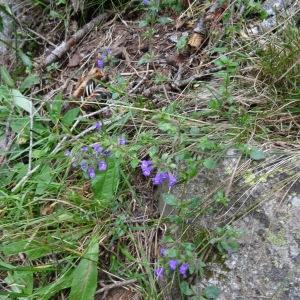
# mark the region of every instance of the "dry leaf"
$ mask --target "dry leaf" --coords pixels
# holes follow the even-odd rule
[[[44,205],[43,206],[40,211],[41,215],[44,216],[52,214],[54,210],[56,204],[55,202],[53,203],[48,203]]]
[[[204,39],[203,35],[202,35],[198,33],[193,33],[189,39],[188,44],[190,46],[195,48],[199,48],[202,44]]]
[[[73,94],[73,95],[75,98],[79,98],[84,95],[85,88],[87,84],[91,79],[95,79],[98,80],[104,77],[104,74],[100,69],[93,67],[86,76],[81,77],[81,78],[77,84],[76,88]]]
[[[68,65],[68,67],[74,67],[79,65],[81,61],[82,58],[80,53],[79,52],[75,52],[73,56],[70,59]]]
[[[183,27],[185,23],[185,21],[181,19],[177,19],[175,25],[175,29],[177,30]]]
[[[106,297],[106,300],[139,300],[141,299],[139,295],[136,293],[130,290],[127,290],[123,288],[115,288],[111,290]]]

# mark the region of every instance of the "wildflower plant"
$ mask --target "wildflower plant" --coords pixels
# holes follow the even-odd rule
[[[114,64],[116,62],[116,58],[113,56],[112,51],[111,49],[107,48],[108,49],[104,49],[104,51],[99,52],[97,56],[96,65],[98,68],[102,70],[103,69],[107,66]]]
[[[77,150],[73,149],[72,151],[66,149],[65,155],[71,159],[72,165],[75,168],[80,168],[83,173],[85,178],[89,178],[92,179],[96,177],[96,172],[98,171],[102,172],[107,169],[107,165],[106,160],[108,156],[106,151],[101,147],[99,143],[94,143],[90,145],[84,145]]]
[[[171,237],[165,237],[167,244],[160,248],[160,254],[157,262],[157,266],[154,271],[156,276],[156,279],[159,280],[163,279],[171,281],[175,279],[180,287],[183,286],[186,288],[183,294],[187,295],[188,292],[190,296],[194,294],[194,293],[188,282],[189,277],[196,273],[200,273],[204,265],[197,257],[196,248],[192,243],[181,243],[172,239]]]

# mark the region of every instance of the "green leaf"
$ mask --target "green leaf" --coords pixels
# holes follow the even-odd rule
[[[171,194],[163,194],[163,196],[162,196],[165,203],[172,206],[177,206],[177,200],[175,196]]]
[[[178,40],[176,44],[176,48],[178,52],[180,52],[186,48],[188,40],[188,37],[186,36],[181,36]]]
[[[171,248],[167,249],[167,251],[166,256],[170,258],[174,258],[178,257],[179,253],[178,249],[172,248]]]
[[[204,296],[209,299],[215,299],[219,296],[220,292],[221,292],[219,288],[213,285],[206,287],[204,291]]]
[[[120,176],[120,170],[119,161],[115,158],[110,158],[107,162],[108,167],[106,171],[102,172],[97,172],[95,178],[92,183],[92,189],[94,193],[94,198],[100,205],[101,208],[108,208],[112,206],[114,202],[113,199],[118,187]]]
[[[0,72],[1,78],[6,85],[11,88],[14,88],[15,86],[14,80],[13,80],[8,71],[4,66],[1,66],[0,68]]]
[[[215,150],[217,147],[217,145],[212,141],[211,141],[206,137],[202,138],[199,142],[198,147],[203,151]]]
[[[250,154],[250,158],[254,160],[261,160],[265,159],[266,155],[264,152],[255,148],[253,148],[252,150],[251,148]]]
[[[158,124],[158,128],[163,131],[166,132],[170,133],[171,134],[175,134],[177,131],[177,126],[168,122],[161,122]]]
[[[18,54],[24,65],[30,68],[32,68],[32,61],[29,56],[25,54],[21,49],[20,51],[19,49]]]
[[[62,276],[57,279],[53,282],[48,285],[35,289],[35,291],[33,295],[34,297],[31,299],[42,299],[44,300],[53,299],[54,297],[58,292],[71,286],[73,274],[71,271],[74,271],[71,269],[61,272]]]
[[[154,58],[154,54],[152,53],[145,53],[140,59],[139,58],[138,65],[142,65],[145,64],[150,63],[152,62]]]
[[[189,287],[189,285],[186,281],[182,281],[180,284],[180,290],[183,295],[190,296],[194,294],[193,290]]]
[[[12,291],[19,293],[23,293],[29,295],[31,295],[33,290],[33,272],[29,271],[14,271],[13,274],[7,277],[6,280],[7,283],[12,286]]]
[[[60,119],[60,116],[62,108],[62,96],[61,94],[57,94],[54,98],[50,105],[48,106],[51,119],[54,123]]]
[[[20,253],[25,253],[28,257],[28,258],[32,260],[37,259],[53,252],[50,246],[41,244],[34,241],[24,240],[17,240],[19,241],[15,241],[8,244],[4,244],[0,246],[0,251],[2,251],[6,257],[7,256],[17,255]]]
[[[39,76],[36,74],[31,74],[27,76],[22,83],[19,88],[20,91],[23,92],[26,90],[39,83]]]
[[[32,102],[25,97],[19,90],[13,89],[12,91],[13,103],[17,106],[21,108],[29,113],[31,113],[31,109],[34,114],[36,112],[34,107],[33,106]]]
[[[148,26],[148,21],[146,20],[141,20],[139,23],[139,27],[142,28]]]
[[[86,253],[74,271],[73,276],[69,298],[69,300],[93,300],[96,290],[97,286],[97,282],[98,272],[97,267],[99,255],[99,247],[97,239],[92,239]]]
[[[159,18],[158,21],[161,25],[164,25],[172,23],[174,21],[170,18],[165,16],[163,16]]]
[[[62,122],[64,125],[68,127],[72,125],[76,119],[80,111],[80,108],[74,108],[70,110],[63,116]]]
[[[46,165],[44,165],[40,171],[35,177],[34,177],[37,183],[36,192],[35,190],[36,195],[40,195],[44,194],[46,190],[48,190],[52,181],[52,172],[53,172],[50,166]]]
[[[205,159],[203,162],[204,167],[206,167],[206,168],[211,170],[216,168],[217,164],[217,162],[215,160],[211,159]]]

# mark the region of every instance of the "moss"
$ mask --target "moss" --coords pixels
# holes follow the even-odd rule
[[[285,236],[285,232],[284,230],[280,230],[279,232],[275,234],[270,231],[267,232],[267,236],[266,236],[268,241],[272,244],[276,246],[281,247],[287,245],[287,242]]]

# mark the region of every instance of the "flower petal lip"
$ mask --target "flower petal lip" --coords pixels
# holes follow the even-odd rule
[[[155,274],[157,279],[159,279],[163,278],[164,272],[164,268],[163,267],[159,267],[155,269]]]
[[[99,161],[98,164],[98,170],[101,171],[105,171],[107,169],[107,165],[105,161],[103,160],[101,161]]]
[[[179,273],[184,277],[182,278],[186,278],[188,273],[189,268],[189,264],[188,263],[183,263],[180,267],[179,269]]]
[[[95,171],[93,167],[89,167],[88,170],[89,177],[92,179],[95,178],[96,174],[95,176]]]
[[[123,137],[119,137],[118,142],[119,145],[125,145],[126,143],[126,141],[125,137],[121,136]]]
[[[94,126],[96,130],[100,130],[102,126],[101,122],[97,121]]]
[[[177,267],[177,266],[179,263],[179,261],[177,260],[171,259],[169,262],[169,266],[170,270],[175,271]]]

